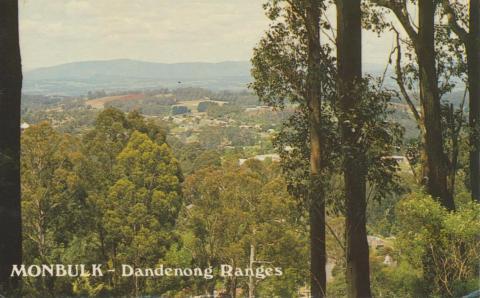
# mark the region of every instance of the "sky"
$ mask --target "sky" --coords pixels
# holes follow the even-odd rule
[[[186,62],[202,62],[245,61],[251,58],[253,48],[259,40],[269,24],[262,8],[263,0],[20,0],[20,34],[23,64],[25,70],[79,61],[119,59],[133,59],[145,61],[169,63]],[[374,34],[364,33],[364,63],[384,64],[392,43],[391,38],[378,39]],[[334,16],[329,17],[334,20]]]

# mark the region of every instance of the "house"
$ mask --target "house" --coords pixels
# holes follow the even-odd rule
[[[395,265],[395,261],[393,259],[390,255],[386,255],[384,259],[383,264],[388,265],[386,266],[391,266]]]
[[[376,249],[381,248],[385,246],[385,241],[379,237],[375,236],[367,236],[367,240],[368,244],[372,249]]]
[[[274,162],[279,162],[280,160],[280,156],[277,154],[265,154],[263,155],[257,155],[249,159],[253,159],[261,161],[266,161],[264,160],[270,159]],[[243,159],[239,159],[239,165],[241,165],[245,163],[248,159]]]
[[[27,130],[30,126],[28,123],[24,122],[22,123],[21,123],[20,127],[22,133],[26,128]]]

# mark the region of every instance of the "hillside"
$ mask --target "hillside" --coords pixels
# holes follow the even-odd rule
[[[91,90],[105,89],[110,90],[117,90],[137,88],[174,87],[201,87],[215,89],[244,89],[250,80],[250,62],[196,63],[179,63],[171,64],[147,62],[124,59],[118,60],[96,61],[76,62],[50,67],[41,68],[26,72],[24,76],[24,93],[31,93],[73,95],[82,95]]]

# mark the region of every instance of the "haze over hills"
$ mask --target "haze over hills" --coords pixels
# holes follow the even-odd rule
[[[251,80],[250,71],[251,65],[248,61],[211,63],[177,63],[171,64],[147,62],[127,59],[77,62],[36,69],[24,73],[24,93],[77,95],[85,94],[89,91],[103,89],[108,90],[137,89],[165,87],[169,88],[186,87],[202,87],[212,89],[244,89]]]
[[[250,61],[231,61],[215,63],[200,62],[167,64],[126,59],[118,59],[114,60],[104,60],[76,62],[49,67],[44,67],[24,72],[23,92],[27,94],[59,95],[76,96],[85,95],[90,91],[96,91],[103,90],[108,91],[135,90],[158,88],[198,87],[214,90],[244,90],[252,79],[250,72],[251,66]],[[385,65],[367,63],[363,66],[364,72],[377,76],[381,76],[385,69]],[[386,76],[386,84],[392,86],[396,85],[391,78],[391,65]]]

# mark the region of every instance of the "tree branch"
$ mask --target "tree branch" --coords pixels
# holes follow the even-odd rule
[[[326,13],[324,13],[323,12],[322,17],[324,17],[326,22],[330,28],[330,32],[331,36],[321,25],[321,30],[330,41],[335,45],[337,44],[337,39],[334,28],[333,27],[331,22]]]
[[[451,5],[449,0],[442,0],[441,3],[445,13],[446,14],[449,26],[455,34],[459,37],[461,41],[465,44],[468,42],[468,37],[469,33],[462,27],[459,24],[457,15]]]
[[[325,221],[325,224],[328,229],[336,241],[345,253],[346,252],[346,248],[344,244],[340,239],[338,235],[337,235],[331,226],[329,225],[327,221]]]
[[[387,8],[393,12],[396,16],[398,20],[402,25],[402,26],[407,33],[410,38],[415,45],[418,38],[418,34],[410,20],[410,18],[407,9],[406,2],[403,0],[401,1],[397,0],[391,1],[393,0],[372,0],[373,3],[381,7]]]
[[[301,11],[297,5],[293,2],[295,0],[285,0],[289,5],[294,13],[301,17],[304,22],[306,23],[306,17],[305,13]]]
[[[395,68],[397,77],[395,79],[400,89],[402,95],[404,99],[407,103],[419,127],[423,132],[422,118],[409,94],[408,93],[405,86],[405,83],[402,69],[401,68],[401,56],[402,58],[401,44],[399,32],[393,27],[392,28],[396,34],[396,47],[397,55]]]

